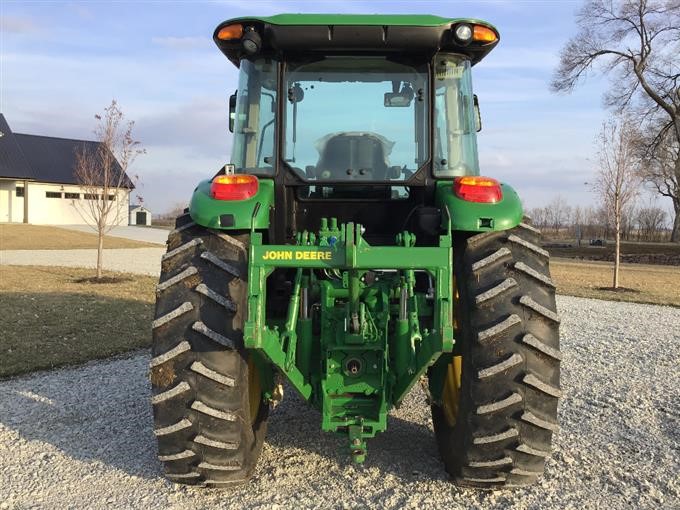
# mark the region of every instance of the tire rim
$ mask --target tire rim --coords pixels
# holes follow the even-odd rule
[[[452,428],[456,422],[458,414],[460,395],[462,364],[462,356],[454,356],[448,367],[442,395],[443,410],[446,421]]]

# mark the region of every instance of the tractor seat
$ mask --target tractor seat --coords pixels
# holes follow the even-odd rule
[[[325,136],[316,143],[320,156],[317,166],[313,168],[311,173],[319,180],[386,180],[389,167],[388,156],[394,144],[380,135],[372,133],[356,132],[345,132]]]

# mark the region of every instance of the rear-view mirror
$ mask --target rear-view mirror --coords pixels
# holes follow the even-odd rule
[[[229,97],[229,131],[233,133],[234,129],[236,115],[237,93],[237,91]]]
[[[404,93],[400,92],[389,92],[384,94],[384,107],[409,107],[413,98],[413,93],[409,94]]]
[[[479,105],[479,101],[477,95],[473,95],[474,112],[475,120],[475,128],[477,132],[480,132],[482,128],[481,114]]]

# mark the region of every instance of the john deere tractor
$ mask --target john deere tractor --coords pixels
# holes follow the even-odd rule
[[[226,486],[245,482],[253,473],[262,449],[270,408],[281,400],[285,385],[320,411],[321,429],[346,437],[348,462],[364,463],[369,439],[387,429],[390,413],[415,385],[422,385],[430,405],[435,436],[445,469],[459,485],[491,489],[531,484],[542,473],[555,429],[559,388],[558,318],[546,251],[540,247],[539,232],[526,222],[518,195],[510,186],[480,175],[476,137],[481,125],[478,102],[472,88],[471,71],[498,43],[500,34],[490,23],[472,19],[449,19],[425,15],[285,15],[231,19],[217,26],[213,41],[239,71],[238,91],[230,98],[229,126],[234,135],[231,162],[195,188],[189,206],[170,234],[157,291],[150,376],[153,388],[154,431],[167,478],[179,483]]]

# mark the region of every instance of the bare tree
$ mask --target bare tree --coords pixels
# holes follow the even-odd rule
[[[629,241],[632,239],[633,230],[634,230],[637,213],[637,205],[634,197],[631,202],[622,208],[621,213],[621,219],[620,236],[622,240]],[[637,183],[639,186],[639,179],[637,179]]]
[[[639,188],[639,181],[635,145],[637,141],[637,136],[632,120],[628,117],[621,116],[604,123],[597,139],[598,170],[593,189],[600,195],[601,199],[614,221],[615,249],[615,259],[613,283],[613,289],[619,288],[620,247],[623,213],[637,195]]]
[[[566,224],[568,224],[571,216],[571,208],[566,201],[561,195],[557,195],[548,205],[547,208],[548,220],[557,236],[562,227]]]
[[[546,209],[543,207],[536,207],[529,210],[528,214],[531,219],[532,224],[537,228],[544,230],[547,225],[547,218]]]
[[[583,230],[584,214],[581,206],[577,205],[573,210],[572,218],[573,234],[578,246],[580,248],[583,235]]]
[[[134,184],[126,173],[138,155],[145,152],[132,137],[133,121],[126,121],[123,113],[114,99],[101,115],[95,115],[98,124],[94,131],[96,142],[84,144],[77,149],[74,176],[84,192],[84,200],[80,204],[81,214],[84,220],[97,231],[98,239],[96,278],[101,280],[102,274],[103,237],[116,223],[126,205],[126,201],[122,199]]]
[[[597,213],[593,206],[588,206],[583,209],[583,220],[582,237],[591,239],[599,236],[599,225]]]
[[[667,133],[680,145],[680,60],[677,56],[680,51],[680,0],[588,0],[577,14],[578,34],[568,41],[562,51],[559,65],[551,84],[552,90],[560,92],[569,92],[593,69],[609,75],[612,85],[605,97],[605,104],[620,112],[626,109],[634,110],[638,116],[638,124],[649,130],[648,147],[651,151],[659,141],[659,137]],[[680,205],[680,190],[676,187],[671,189],[666,188],[674,204],[676,215],[672,240],[680,243],[680,222],[677,218]],[[676,151],[672,157],[670,166],[666,166],[663,175],[675,175],[676,181],[680,175],[680,152]]]
[[[637,215],[637,222],[639,235],[642,240],[647,241],[660,241],[662,237],[662,232],[666,225],[666,212],[661,208],[651,203],[650,204],[639,209]]]
[[[676,138],[672,130],[662,128],[659,134],[650,141],[648,136],[641,148],[641,176],[643,180],[649,187],[660,195],[667,197],[672,201],[674,212],[674,219],[671,232],[671,241],[680,243],[680,138]]]
[[[168,209],[166,211],[155,216],[155,221],[156,225],[173,226],[175,225],[175,221],[178,216],[182,215],[185,210],[186,210],[187,204],[183,202],[176,202]]]

